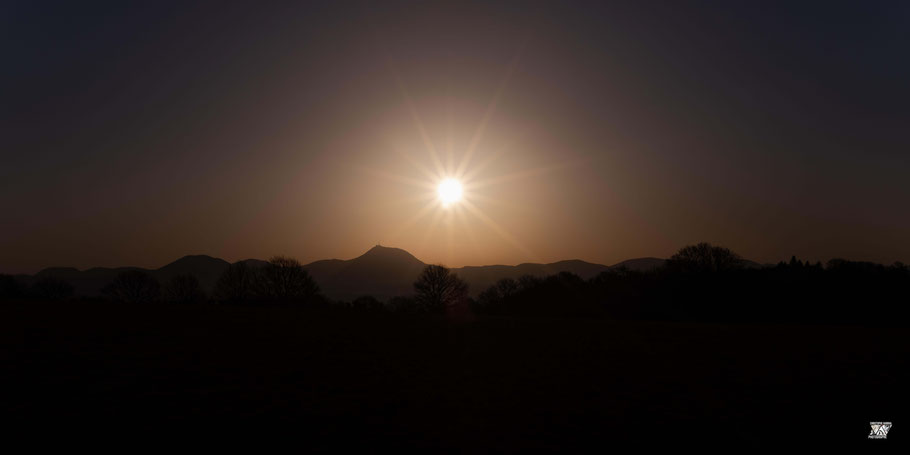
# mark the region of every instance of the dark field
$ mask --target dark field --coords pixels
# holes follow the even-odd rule
[[[910,427],[906,395],[910,338],[905,329],[834,326],[685,324],[573,319],[487,318],[453,325],[441,318],[271,307],[199,306],[11,303],[0,305],[0,363],[2,414],[16,418],[10,434],[54,435],[74,432],[84,436],[117,434],[212,437],[293,437],[298,447],[336,449],[397,447],[466,452],[496,452],[538,448],[570,451],[613,447],[619,439],[648,443],[679,440],[709,444],[731,440],[746,444],[795,439],[810,443],[871,445],[900,442]],[[894,421],[888,441],[868,441],[869,421]]]

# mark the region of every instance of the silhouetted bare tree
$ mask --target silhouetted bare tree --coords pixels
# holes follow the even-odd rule
[[[263,297],[288,302],[292,301],[299,302],[313,302],[319,294],[319,287],[308,273],[296,259],[284,256],[274,256],[269,260],[269,264],[262,269],[257,284],[259,294]]]
[[[164,287],[163,297],[165,301],[170,303],[187,304],[199,303],[204,301],[206,296],[200,287],[198,279],[193,275],[177,275],[171,278]]]
[[[667,261],[667,268],[673,270],[687,272],[712,272],[732,270],[742,268],[743,262],[741,257],[729,249],[722,247],[714,246],[708,243],[703,242],[698,244],[686,246],[682,248]]]
[[[256,278],[257,272],[249,267],[243,262],[238,262],[229,266],[221,275],[217,281],[213,293],[214,299],[221,301],[237,303],[248,300],[254,296]]]
[[[138,270],[128,270],[118,274],[112,282],[102,290],[103,294],[114,300],[131,303],[150,303],[158,301],[160,297],[160,284],[156,279],[144,271]]]
[[[460,278],[446,267],[439,265],[427,265],[414,284],[417,295],[417,303],[430,311],[444,311],[446,307],[452,306],[466,298],[468,293],[468,285]]]

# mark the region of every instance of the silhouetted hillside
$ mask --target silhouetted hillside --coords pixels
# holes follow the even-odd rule
[[[426,264],[405,250],[377,245],[359,257],[347,260],[337,259],[318,260],[303,267],[314,279],[325,296],[332,299],[349,301],[368,294],[384,301],[395,296],[411,295],[413,283]],[[211,293],[218,278],[230,264],[225,260],[204,255],[189,255],[157,269],[146,269],[134,267],[94,268],[83,271],[67,267],[48,268],[33,276],[23,276],[20,281],[30,285],[43,278],[52,277],[72,284],[76,295],[95,296],[121,272],[129,270],[142,270],[163,284],[176,275],[194,275],[199,281],[200,288],[207,294]],[[637,272],[646,272],[660,268],[666,263],[665,259],[647,257],[626,260],[610,266],[577,260],[565,260],[547,264],[525,263],[513,266],[505,265],[469,266],[450,269],[468,283],[470,295],[475,297],[498,281],[507,278],[516,279],[528,275],[542,278],[564,272],[572,273],[587,281],[606,271],[622,268]],[[266,265],[266,261],[252,258],[240,261],[251,268],[260,268]],[[744,260],[746,268],[765,267],[752,261]]]
[[[412,294],[413,283],[426,264],[403,249],[376,246],[358,258],[347,260],[332,259],[316,261],[304,267],[315,279],[326,296],[340,300],[350,300],[365,295],[371,295],[380,299],[387,299],[395,296]],[[518,278],[524,275],[544,276],[565,272],[571,272],[587,279],[609,269],[607,266],[578,260],[568,260],[547,264],[526,263],[514,266],[501,265],[481,266],[470,266],[451,269],[469,284],[470,294],[474,296],[502,278]]]
[[[327,260],[317,261],[304,267],[314,278],[325,295],[331,298],[343,300],[350,300],[367,294],[382,299],[411,293],[413,283],[426,264],[403,249],[385,247],[377,245],[359,257],[349,260]]]
[[[225,260],[204,255],[190,255],[177,260],[150,273],[163,284],[176,275],[193,275],[198,279],[200,288],[209,294],[218,278],[230,264]]]
[[[326,283],[333,279],[338,273],[342,269],[350,262],[349,260],[333,259],[328,259],[324,260],[320,260],[303,266],[318,283]]]
[[[186,256],[157,269],[148,269],[136,267],[125,267],[109,268],[101,267],[93,268],[82,271],[69,267],[63,267],[47,268],[24,280],[27,284],[31,284],[41,279],[50,277],[65,281],[73,285],[75,294],[83,296],[100,296],[102,288],[109,284],[122,272],[132,270],[144,271],[163,284],[176,275],[193,275],[199,280],[200,288],[207,293],[211,292],[215,282],[229,265],[227,261],[205,255],[192,255]]]
[[[612,269],[616,269],[625,268],[631,271],[648,271],[656,269],[663,266],[667,261],[664,259],[649,257],[645,258],[638,258],[625,260],[610,267]]]
[[[610,266],[611,269],[625,268],[631,271],[644,272],[651,271],[660,268],[666,264],[666,259],[646,257],[642,258],[629,259]],[[763,264],[753,261],[747,259],[743,259],[742,262],[743,267],[749,269],[754,269],[768,267],[772,267],[774,264]]]
[[[72,285],[76,295],[97,296],[101,294],[101,289],[108,284],[121,272],[132,270],[146,270],[141,268],[131,267],[123,267],[113,268],[99,267],[93,268],[83,271],[70,267],[55,267],[45,269],[39,272],[25,281],[30,285],[43,279],[52,278],[64,281]]]
[[[252,259],[247,259],[235,262],[236,263],[243,263],[247,266],[253,268],[260,268],[268,265],[268,261],[258,259],[254,259],[250,258]]]

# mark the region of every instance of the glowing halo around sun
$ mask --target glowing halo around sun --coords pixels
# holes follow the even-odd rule
[[[484,226],[517,251],[529,262],[544,262],[515,235],[495,219],[497,212],[486,213],[493,206],[518,208],[508,201],[488,193],[494,187],[544,175],[577,164],[573,161],[552,163],[491,175],[493,164],[505,156],[514,153],[523,139],[519,136],[492,148],[482,140],[518,59],[516,55],[483,114],[480,118],[474,133],[466,143],[466,147],[460,150],[453,146],[453,139],[449,138],[445,147],[440,147],[432,141],[430,134],[401,78],[397,78],[398,88],[413,120],[415,132],[424,143],[409,147],[393,146],[389,151],[397,154],[423,176],[394,173],[381,168],[361,167],[368,174],[412,187],[420,191],[398,200],[385,202],[389,206],[417,204],[413,215],[397,223],[384,236],[390,239],[396,239],[419,223],[424,221],[426,229],[415,248],[419,253],[431,242],[445,242],[451,258],[458,246],[453,238],[455,229],[463,230],[476,248],[475,227]],[[435,229],[443,225],[447,231],[445,238],[439,237]],[[475,155],[483,158],[475,161]]]
[[[455,179],[451,178],[448,178],[439,183],[437,190],[438,196],[444,207],[447,207],[461,200],[463,192],[461,183]]]

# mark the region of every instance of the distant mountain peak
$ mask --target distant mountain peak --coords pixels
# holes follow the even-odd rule
[[[258,259],[250,258],[251,259],[238,260],[233,264],[243,264],[248,267],[252,267],[256,268],[263,267],[269,264],[268,261]]]
[[[546,264],[551,266],[569,264],[573,264],[592,265],[599,266],[600,264],[593,263],[579,259],[569,259],[565,260],[561,260],[556,262]]]
[[[304,266],[317,282],[326,294],[334,298],[351,299],[364,295],[371,295],[384,299],[399,295],[405,295],[411,292],[413,282],[418,276],[425,264],[404,249],[376,245],[360,256],[347,260],[334,259],[317,261]]]
[[[43,269],[36,274],[36,276],[41,275],[68,273],[79,272],[79,270],[74,267],[50,267]]]
[[[377,258],[400,259],[404,259],[411,261],[422,262],[406,250],[398,248],[383,246],[378,244],[354,260],[366,258]]]
[[[196,255],[186,255],[172,262],[172,263],[181,262],[191,261],[212,260],[221,260],[211,256],[202,254]]]
[[[364,254],[384,252],[389,251],[407,251],[402,249],[393,247],[383,246],[381,244],[377,244],[370,249]]]
[[[644,257],[642,258],[638,258],[628,259],[610,266],[611,269],[618,269],[623,268],[635,271],[649,271],[663,266],[666,261],[665,259],[650,257]]]
[[[192,269],[201,266],[211,264],[225,265],[228,263],[222,259],[206,255],[186,255],[160,268],[160,269],[164,270],[176,268],[185,268]]]

